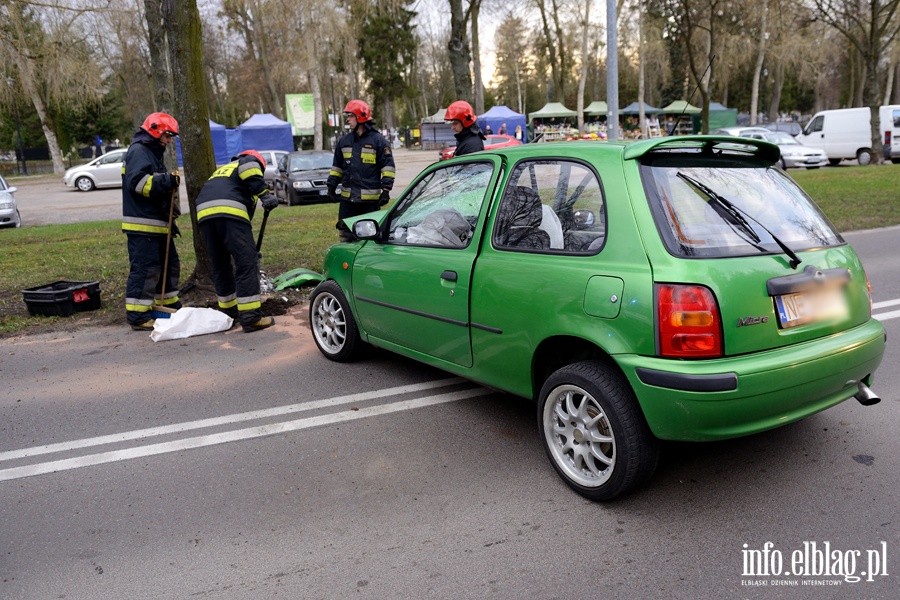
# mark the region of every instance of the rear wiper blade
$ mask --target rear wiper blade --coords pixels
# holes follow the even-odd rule
[[[759,236],[744,217],[745,216],[761,227],[775,242],[790,259],[789,264],[792,269],[796,269],[798,265],[802,262],[795,252],[782,241],[768,228],[751,215],[734,204],[704,184],[685,174],[678,172],[676,175],[701,192],[710,200],[709,204],[713,210],[732,226],[740,228],[752,241],[754,246],[759,248],[758,244],[761,240]]]

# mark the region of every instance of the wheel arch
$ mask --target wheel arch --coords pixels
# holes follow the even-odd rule
[[[618,364],[605,350],[589,340],[575,336],[561,335],[548,338],[541,342],[535,351],[532,362],[532,381],[533,399],[536,400],[544,383],[553,372],[567,365],[586,360],[594,360],[602,363],[620,375],[623,381],[629,381]]]

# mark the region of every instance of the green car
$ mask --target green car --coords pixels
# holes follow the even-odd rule
[[[692,136],[623,143],[584,142],[535,144],[473,154],[428,166],[388,210],[347,221],[358,241],[334,245],[327,253],[324,279],[310,297],[310,325],[319,350],[332,361],[353,361],[367,342],[491,387],[536,401],[540,435],[553,467],[570,487],[591,500],[609,500],[648,480],[657,466],[660,440],[718,440],[756,433],[793,422],[854,397],[867,406],[880,400],[869,387],[885,350],[885,331],[871,315],[871,295],[861,260],[799,186],[778,167],[779,147],[763,141],[712,136]]]

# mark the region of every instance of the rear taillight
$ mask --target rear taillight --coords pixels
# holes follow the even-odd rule
[[[720,312],[715,298],[711,290],[703,286],[675,284],[656,284],[656,290],[660,356],[676,358],[706,358],[723,356],[722,337]]]

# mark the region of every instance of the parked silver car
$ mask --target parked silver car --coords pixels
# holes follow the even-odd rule
[[[21,219],[13,193],[18,189],[15,187],[10,187],[2,176],[0,176],[0,227],[15,227],[17,228],[21,226]]]
[[[778,145],[781,151],[781,157],[779,164],[783,169],[804,167],[809,168],[819,168],[829,163],[827,154],[824,150],[804,145],[787,133],[771,131],[761,127],[726,127],[710,132],[714,134],[722,134],[767,141],[774,144]]]
[[[64,184],[68,187],[85,192],[98,188],[115,187],[122,187],[122,171],[123,161],[127,148],[120,148],[107,153],[95,159],[84,165],[73,167],[66,171],[63,178]]]

